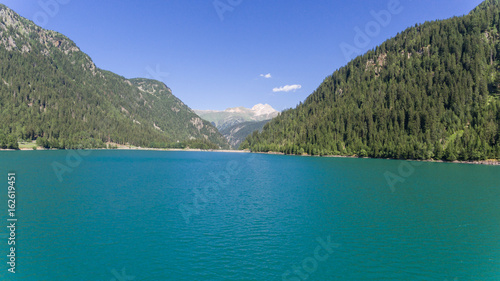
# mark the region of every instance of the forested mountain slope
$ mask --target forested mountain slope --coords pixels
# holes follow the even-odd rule
[[[220,130],[221,134],[227,139],[229,143],[233,148],[237,149],[240,145],[252,132],[257,131],[262,131],[264,125],[268,123],[271,120],[264,120],[262,121],[250,121],[239,123],[224,129]]]
[[[192,147],[215,148],[228,148],[227,141],[210,123],[201,119],[187,106],[172,94],[171,90],[159,81],[144,79],[127,79],[108,71],[97,68],[90,58],[85,54],[68,37],[53,31],[45,30],[0,4],[0,147],[7,147],[17,139],[32,140],[40,138],[45,146],[58,148],[95,147],[103,147],[105,142],[111,142],[149,147],[164,147],[188,145]]]
[[[500,158],[500,105],[499,96],[500,74],[499,68],[500,56],[500,4],[498,0],[484,2],[468,15],[441,21],[427,22],[408,29],[362,56],[358,57],[325,79],[316,91],[294,109],[287,110],[265,126],[262,133],[252,133],[241,146],[254,151],[277,151],[292,154],[303,154],[324,155],[328,154],[413,159],[476,160]]]

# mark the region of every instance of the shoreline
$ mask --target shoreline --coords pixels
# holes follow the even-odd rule
[[[289,156],[312,157],[339,158],[349,158],[372,159],[397,160],[422,162],[439,163],[466,164],[477,165],[500,166],[500,160],[492,159],[486,160],[464,161],[458,161],[460,160],[453,161],[437,160],[431,159],[427,160],[407,159],[384,158],[362,157],[355,156],[337,155],[323,155],[323,156],[303,154],[304,155],[291,155],[280,152],[252,152],[248,150],[218,150],[210,149],[206,150],[200,149],[187,149],[165,148],[167,149],[159,148],[148,148],[138,147],[118,146],[120,147],[109,149],[111,148],[107,148],[91,149],[94,150],[127,150],[150,151],[180,152],[208,152],[231,153],[253,153],[257,154],[278,155]],[[35,151],[42,150],[40,151],[51,150],[63,150],[61,149],[47,149],[39,147],[35,150],[31,148],[9,149],[0,149],[0,151]]]
[[[127,150],[150,151],[160,151],[179,152],[183,151],[188,152],[210,152],[233,153],[251,153],[250,151],[240,150],[222,150],[206,149],[208,150],[202,149],[188,149],[166,148],[154,148],[132,147],[119,147],[117,148],[106,148],[84,149],[85,150],[108,150],[112,151],[117,150],[125,151]],[[0,149],[0,151],[46,151],[69,150],[80,150],[78,149],[49,149],[38,147],[37,146],[37,150],[30,148],[10,149]]]
[[[363,157],[354,156],[338,155],[324,155],[322,156],[305,154],[299,155],[295,155],[287,154],[280,152],[250,152],[258,154],[279,155],[288,156],[311,157],[315,157],[336,158],[348,158],[371,159],[393,160],[410,161],[421,162],[440,163],[463,164],[479,165],[496,166],[500,166],[500,160],[492,159],[485,160],[463,161],[456,160],[454,161],[437,160],[431,159],[426,160],[410,159],[405,159],[385,158]]]

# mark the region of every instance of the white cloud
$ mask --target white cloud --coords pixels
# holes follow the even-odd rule
[[[274,92],[286,92],[295,91],[302,88],[302,86],[300,85],[287,85],[278,88],[274,88],[273,91]]]
[[[260,77],[263,77],[267,79],[272,78],[272,76],[269,72],[268,74],[260,74]]]

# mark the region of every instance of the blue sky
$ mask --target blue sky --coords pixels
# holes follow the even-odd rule
[[[72,39],[86,53],[90,56],[99,68],[112,71],[127,78],[142,77],[159,79],[172,89],[173,93],[193,109],[223,109],[240,106],[250,107],[258,103],[267,103],[279,110],[294,107],[314,91],[326,77],[348,62],[348,58],[365,52],[410,26],[430,20],[442,19],[466,14],[483,1],[479,0],[386,0],[378,1],[356,0],[347,1],[319,0],[192,0],[131,1],[61,0],[4,0],[0,1],[20,14],[46,28],[60,32]]]

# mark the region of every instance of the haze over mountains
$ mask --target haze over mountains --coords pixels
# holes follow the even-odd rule
[[[84,147],[91,148],[104,147],[106,142],[151,147],[176,147],[229,148],[228,143],[211,123],[203,120],[186,105],[172,94],[171,90],[161,82],[148,79],[127,79],[111,72],[100,69],[70,39],[59,33],[41,28],[0,3],[0,107],[0,146],[5,146],[5,135],[19,139],[28,140],[41,139],[43,146],[57,148],[67,148]]]
[[[241,107],[229,108],[223,111],[209,110],[194,110],[200,117],[212,123],[222,134],[228,141],[233,148],[238,148],[242,141],[250,134],[254,131],[258,131],[262,130],[263,126],[273,118],[279,115],[279,112],[267,104],[258,104],[250,108]]]
[[[251,134],[255,131],[262,131],[263,127],[271,120],[266,120],[262,121],[249,121],[235,124],[219,131],[228,141],[232,148],[238,149],[243,141]]]
[[[257,152],[275,151],[291,154],[365,156],[385,158],[453,160],[471,161],[500,158],[500,0],[486,0],[469,14],[462,17],[455,17],[447,20],[428,22],[409,28],[366,54],[356,58],[324,80],[315,92],[294,109],[285,111],[266,125],[261,133],[253,133],[241,146]]]
[[[216,126],[219,130],[223,130],[229,127],[243,122],[256,121],[260,121],[269,120],[277,116],[278,116],[279,112],[267,104],[258,104],[249,109],[250,108],[241,107],[229,108],[223,111],[209,110],[193,110],[202,118],[210,122]]]

